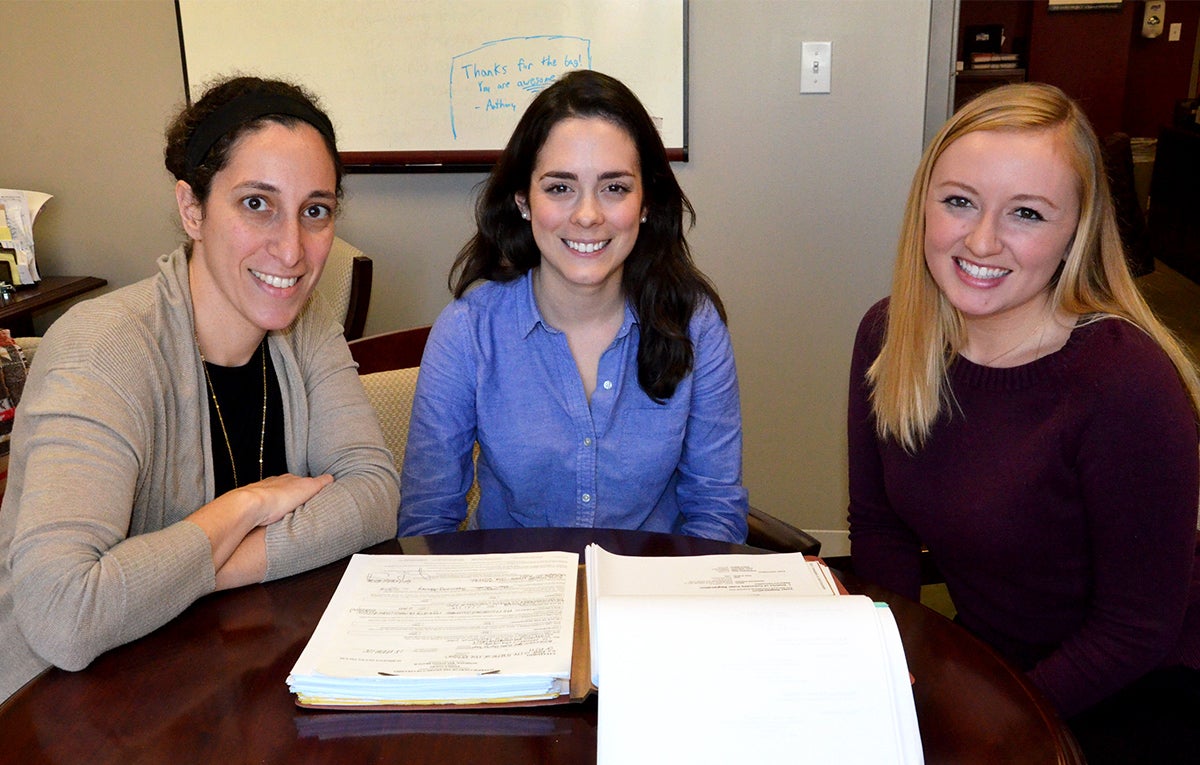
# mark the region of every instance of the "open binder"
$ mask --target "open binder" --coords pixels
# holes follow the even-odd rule
[[[318,625],[287,679],[298,705],[311,708],[369,710],[445,710],[531,706],[575,702],[600,689],[598,748],[601,763],[628,761],[634,740],[643,755],[652,741],[662,740],[664,709],[685,709],[723,716],[708,732],[728,739],[732,714],[754,696],[773,699],[772,714],[797,722],[811,718],[827,729],[839,717],[872,731],[890,761],[921,762],[919,738],[902,646],[889,610],[861,596],[843,596],[827,567],[800,554],[728,555],[649,558],[615,555],[590,545],[581,568],[576,554],[559,552],[412,556],[354,555]],[[842,687],[813,687],[807,680],[818,663],[826,677],[842,677]]]

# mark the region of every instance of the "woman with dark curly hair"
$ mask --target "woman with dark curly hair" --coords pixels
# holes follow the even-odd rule
[[[394,535],[398,484],[377,420],[362,388],[339,325],[313,293],[332,243],[342,175],[331,121],[304,91],[286,83],[243,77],[220,82],[177,116],[168,131],[165,164],[176,178],[175,195],[187,243],[159,260],[155,276],[72,308],[49,329],[37,353],[14,424],[9,479],[0,522],[0,700],[48,666],[80,670],[102,652],[153,631],[208,592],[290,575],[337,559]]]
[[[634,94],[618,80],[593,71],[575,71],[541,92],[523,115],[479,197],[476,210],[477,232],[458,254],[449,281],[456,300],[438,317],[421,365],[402,479],[400,535],[455,531],[467,516],[466,494],[477,474],[481,496],[472,527],[591,526],[668,531],[739,542],[746,537],[747,493],[741,485],[741,427],[737,380],[723,306],[713,287],[693,262],[683,233],[695,214],[674,176],[654,123]],[[479,446],[477,468],[471,465],[474,444]]]

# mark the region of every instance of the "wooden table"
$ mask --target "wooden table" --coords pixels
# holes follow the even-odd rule
[[[32,322],[32,315],[36,312],[49,308],[108,284],[105,279],[89,276],[46,276],[33,286],[17,287],[15,293],[7,297],[0,295],[0,328],[8,328],[14,337],[35,335]]]
[[[339,582],[346,560],[285,580],[207,596],[155,633],[105,654],[79,674],[50,669],[0,706],[0,738],[5,758],[20,763],[355,763],[593,763],[596,758],[596,697],[582,704],[481,712],[382,712],[320,711],[296,708],[284,681]],[[848,577],[847,588],[889,603],[895,613],[916,682],[914,693],[927,763],[1082,763],[1070,734],[1041,695],[992,651],[938,613]],[[386,542],[368,552],[438,554],[562,549],[579,552],[592,540],[622,555],[682,555],[761,551],[739,545],[655,533],[581,529],[530,529],[464,532]]]

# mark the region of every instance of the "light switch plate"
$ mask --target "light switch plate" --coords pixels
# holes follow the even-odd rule
[[[801,78],[801,93],[831,93],[831,42],[802,42]]]

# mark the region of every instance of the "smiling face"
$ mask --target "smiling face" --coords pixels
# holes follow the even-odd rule
[[[185,181],[177,183],[177,199],[186,232],[193,239],[190,275],[197,334],[207,359],[220,364],[238,364],[247,359],[267,331],[285,328],[294,321],[317,283],[332,245],[336,204],[336,174],[330,154],[318,131],[304,122],[290,127],[268,121],[265,126],[239,138],[225,167],[213,177],[209,196],[202,209]]]
[[[635,244],[644,210],[640,161],[634,141],[624,128],[601,118],[567,118],[554,125],[538,154],[531,177],[528,196],[518,193],[515,200],[523,215],[528,217],[541,256],[540,279],[543,287],[556,295],[587,294],[620,295],[623,264]]]
[[[969,337],[972,327],[984,322],[1016,332],[1027,331],[1045,316],[1046,301],[1054,276],[1066,254],[1076,230],[1080,212],[1079,181],[1067,158],[1067,145],[1056,130],[987,130],[968,133],[947,147],[934,166],[925,201],[925,258],[930,274],[952,305],[962,314]]]

